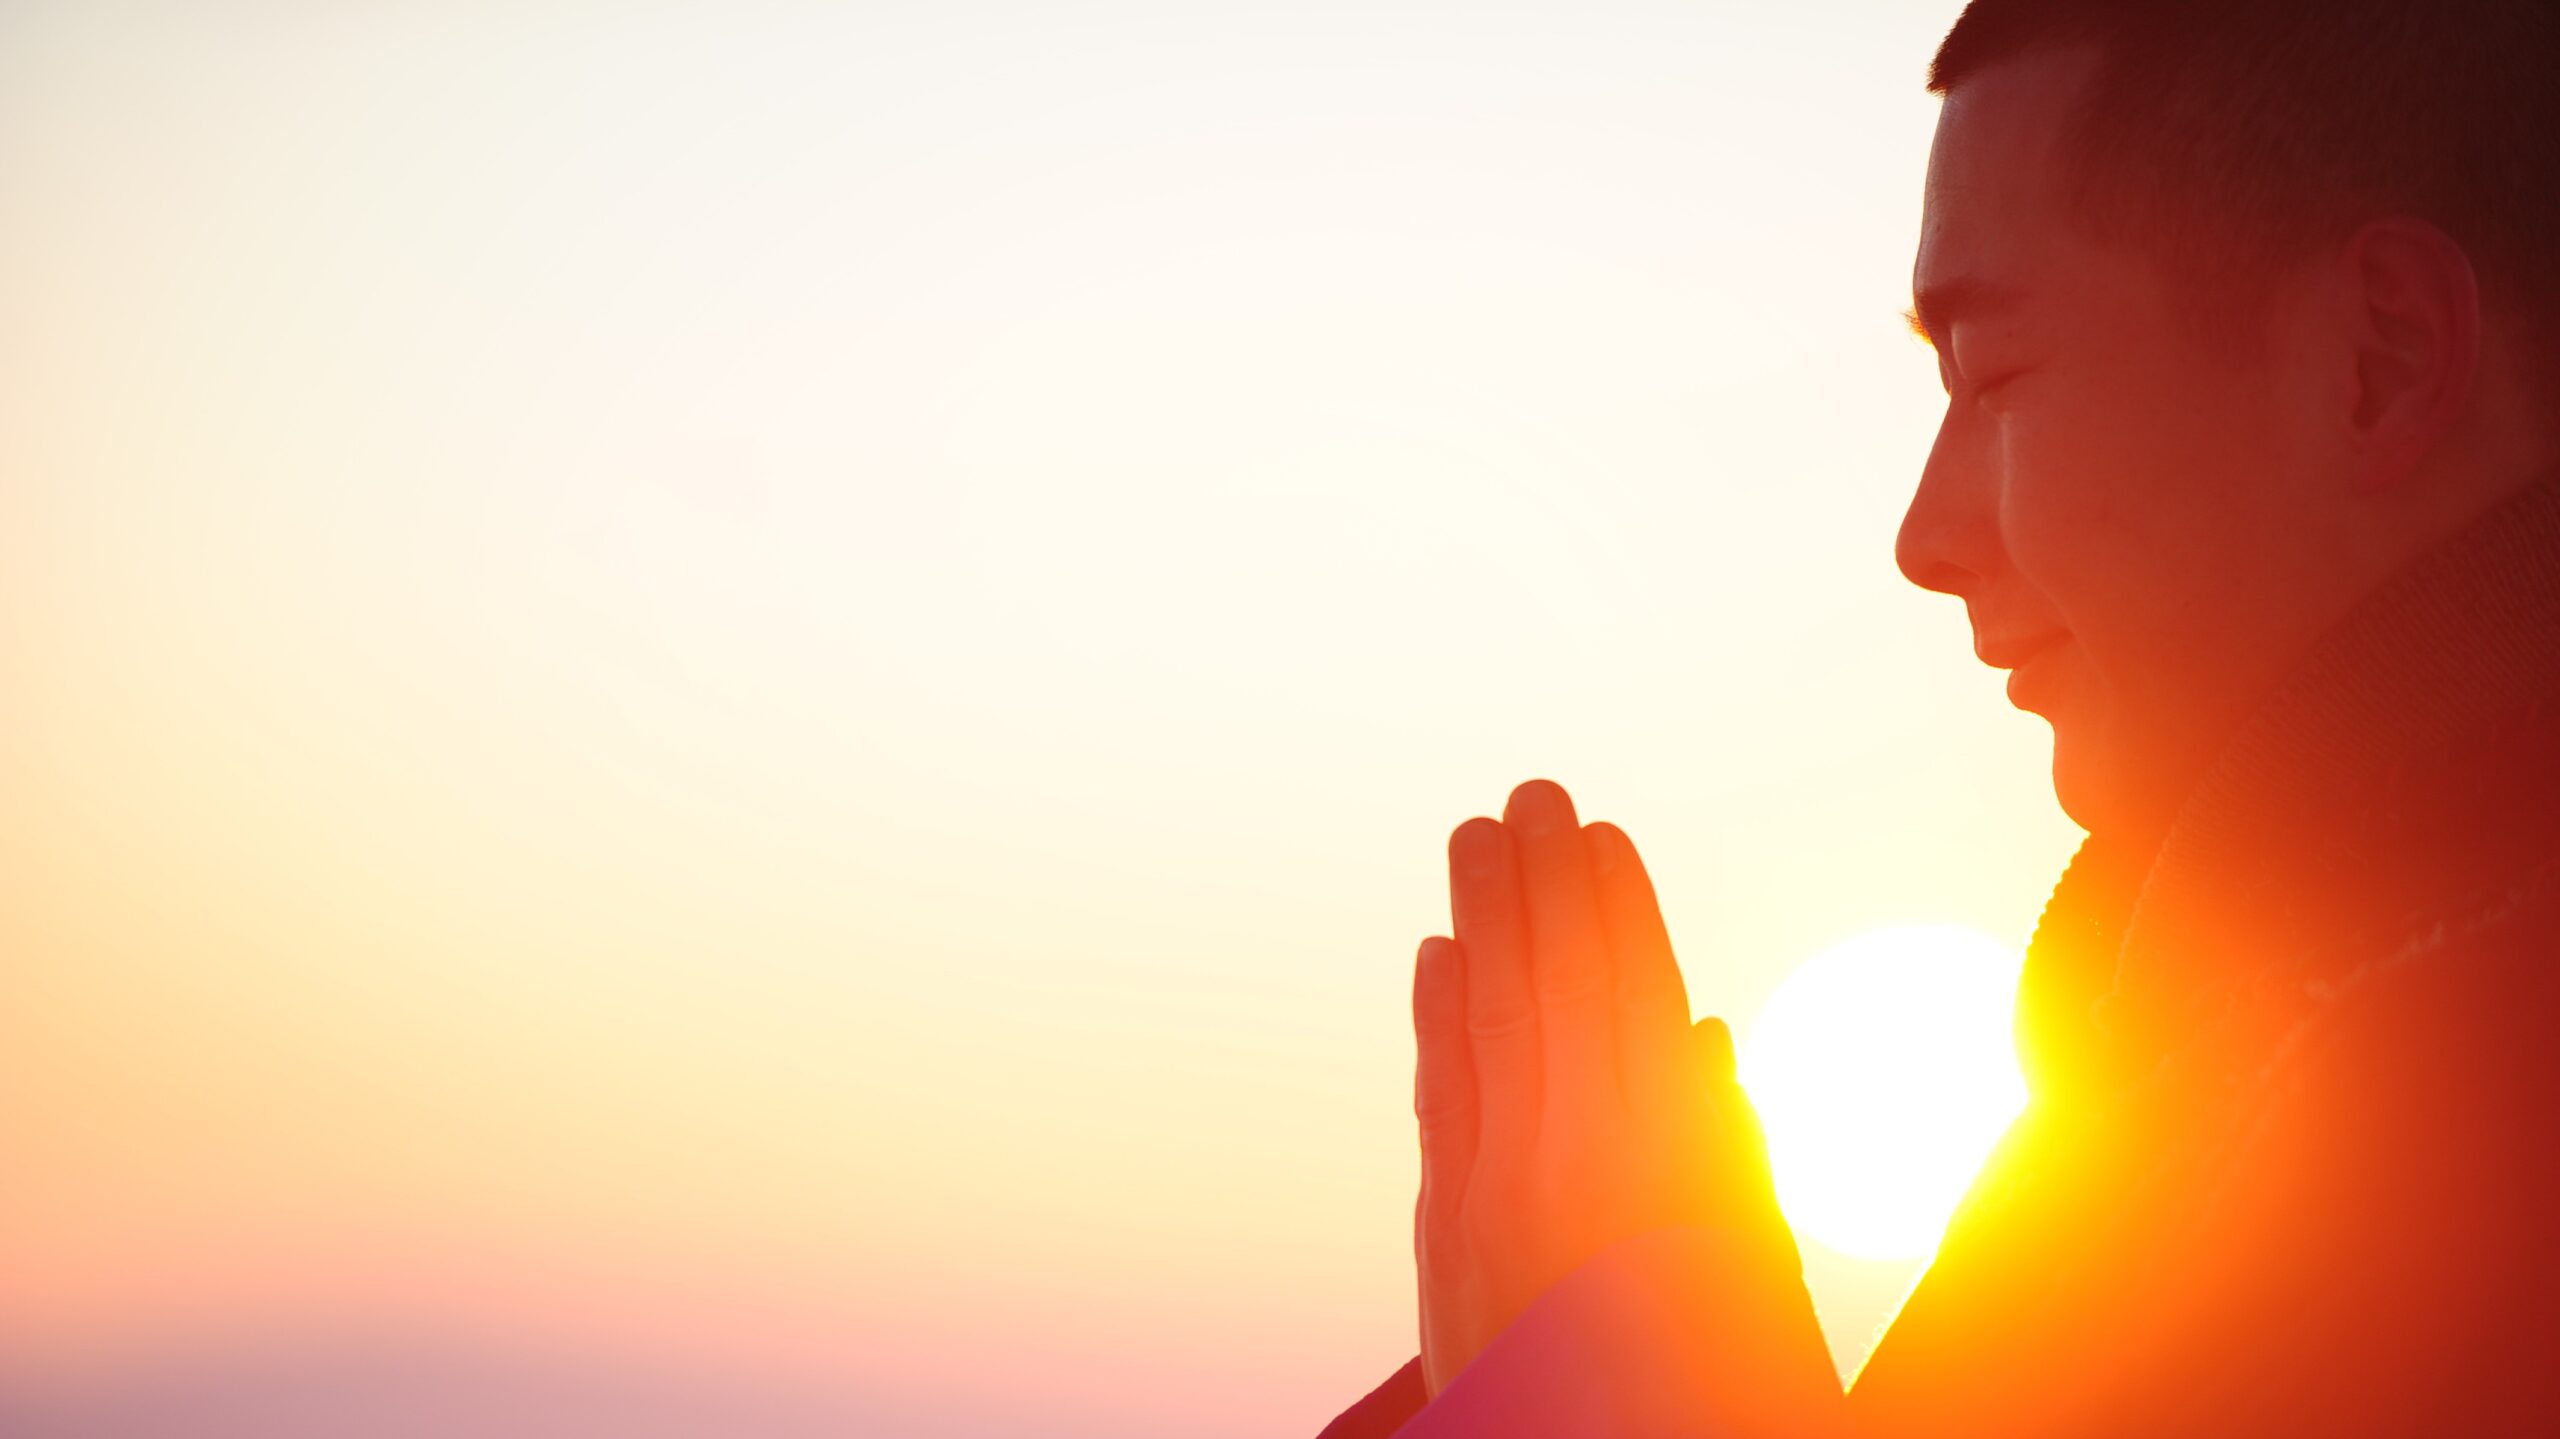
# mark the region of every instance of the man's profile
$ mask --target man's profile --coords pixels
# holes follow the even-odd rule
[[[1541,780],[1450,836],[1452,934],[1422,943],[1413,983],[1423,1178],[1415,1216],[1421,1351],[1327,1435],[1997,1435],[2560,1432],[2557,1048],[2560,938],[2560,7],[2547,0],[1974,0],[1929,69],[1942,99],[1914,262],[1912,323],[1934,348],[1948,405],[1895,544],[1906,577],[1965,602],[1979,660],[2010,672],[2010,701],[2051,721],[2055,796],[2088,836],[2044,908],[2018,994],[2018,1039],[2033,1093],[1870,1362],[1844,1393],[1831,1371],[1720,1024],[1691,1025],[1679,967],[1633,843]]]

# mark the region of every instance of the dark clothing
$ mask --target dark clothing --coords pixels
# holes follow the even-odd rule
[[[2019,1036],[2033,1096],[1948,1230],[1935,1261],[1849,1392],[1846,1423],[1859,1436],[2560,1433],[2560,824],[2560,484],[2519,493],[2366,599],[2234,735],[2157,845],[2083,844],[2045,907],[2021,982]],[[1545,1374],[1553,1344],[1490,1349],[1431,1405],[1404,1374],[1337,1421],[1329,1439],[1427,1433],[1525,1433],[1502,1416],[1444,1429],[1428,1417],[1470,1389],[1685,1390],[1694,1358]],[[1536,1422],[1548,1436],[1743,1433],[1700,1409],[1646,1426]],[[1650,1283],[1621,1245],[1558,1285],[1567,1294]],[[1674,1306],[1712,1314],[1718,1297],[1694,1280]]]

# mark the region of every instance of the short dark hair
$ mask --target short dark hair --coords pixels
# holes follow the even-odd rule
[[[2406,214],[2439,226],[2471,256],[2486,306],[2510,309],[2528,328],[2546,377],[2560,377],[2560,0],[1971,0],[1944,39],[1929,69],[1928,88],[1943,96],[1981,68],[2031,50],[2086,45],[2097,55],[2092,85],[2060,140],[2076,169],[2074,211],[2102,238],[2134,243],[2228,297],[2270,267],[2386,214]]]

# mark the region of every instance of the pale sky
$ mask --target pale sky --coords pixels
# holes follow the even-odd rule
[[[1920,77],[1953,3],[1247,4],[261,4],[14,4],[0,24],[0,1096],[0,1345],[114,1383],[180,1356],[364,1328],[833,1387],[881,1434],[1306,1435],[1413,1351],[1410,958],[1446,922],[1444,836],[1536,775],[1628,830],[1651,862],[1698,1010],[1746,1022],[1793,964],[1878,925],[1955,923],[2021,942],[2077,834],[2050,799],[2048,735],[1971,656],[1961,605],[1901,580],[1891,543],[1942,402],[1930,356],[1901,327],[1933,102]],[[1858,1350],[1912,1270],[1808,1255],[1836,1349]]]

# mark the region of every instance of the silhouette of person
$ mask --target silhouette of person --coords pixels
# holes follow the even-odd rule
[[[1678,969],[1635,848],[1542,780],[1450,835],[1452,935],[1424,940],[1416,961],[1419,1355],[1327,1428],[1327,1436],[2560,1434],[2560,1043],[2560,270],[2560,4],[2536,0],[1974,0],[1944,39],[1928,81],[1943,100],[1927,174],[1911,319],[1933,346],[1949,400],[1896,543],[1907,578],[1965,601],[1980,660],[2008,671],[2011,702],[2051,722],[2056,798],[2087,835],[2043,910],[2019,988],[2017,1032],[2032,1099],[1977,1180],[1918,1287],[1845,1392],[1830,1369],[1719,1025],[1690,1026]]]

